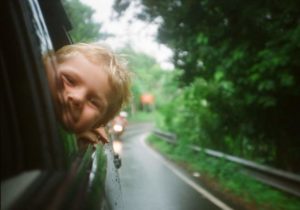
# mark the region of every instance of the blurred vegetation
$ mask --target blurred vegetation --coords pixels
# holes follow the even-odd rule
[[[141,106],[140,97],[143,93],[149,93],[153,95],[155,99],[155,104],[153,109],[147,110],[154,112],[165,104],[170,103],[173,99],[172,94],[177,91],[177,86],[178,76],[179,72],[175,71],[169,71],[162,69],[154,58],[144,53],[135,51],[128,46],[121,50],[120,52],[128,61],[128,65],[129,69],[132,73],[132,103],[129,109],[130,113],[134,113],[143,111],[143,107]],[[141,115],[148,115],[146,114],[138,113]]]
[[[117,0],[114,6],[121,16],[131,3],[141,4],[143,8],[137,17],[147,21],[157,21],[161,22],[158,35],[158,39],[163,43],[168,45],[174,52],[174,63],[180,76],[179,86],[174,80],[173,91],[166,100],[161,98],[164,107],[160,109],[164,117],[161,126],[177,134],[180,141],[214,149],[298,173],[300,172],[300,135],[299,131],[300,119],[300,27],[300,1],[296,0],[280,1],[264,0],[238,1],[230,0],[225,2],[204,0],[177,1],[169,0],[161,1],[143,0],[125,1]],[[158,91],[154,83],[151,90]]]
[[[300,202],[298,198],[284,193],[255,180],[244,173],[239,165],[229,162],[224,159],[219,159],[208,156],[201,152],[199,153],[195,153],[183,145],[176,147],[152,135],[149,138],[150,143],[156,148],[160,150],[167,157],[172,160],[180,163],[190,170],[192,172],[200,172],[201,181],[205,181],[208,186],[216,191],[225,193],[223,196],[242,207],[242,209],[279,210],[295,210],[299,208]]]
[[[93,17],[92,17],[95,12],[90,6],[84,4],[79,0],[62,0],[64,7],[69,18],[72,24],[72,29],[70,32],[71,37],[74,43],[81,42],[87,42],[96,41],[107,36],[107,34],[100,33],[101,24],[93,20]]]
[[[149,122],[154,122],[157,115],[157,113],[155,112],[150,112],[152,113],[141,111],[136,111],[135,113],[131,113],[128,119],[130,123],[134,123]]]

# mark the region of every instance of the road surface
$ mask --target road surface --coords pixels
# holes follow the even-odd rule
[[[151,128],[151,125],[146,125],[142,126],[136,125],[131,127],[130,127],[123,137],[122,142],[122,148],[120,154],[122,161],[122,166],[119,170],[122,190],[125,208],[125,210],[215,210],[219,209],[230,210],[231,208],[212,195],[196,183],[191,178],[152,149],[144,142]]]

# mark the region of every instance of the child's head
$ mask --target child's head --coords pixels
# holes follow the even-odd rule
[[[60,49],[55,54],[56,59],[54,63],[55,69],[51,68],[50,61],[46,62],[48,78],[50,83],[51,92],[55,103],[56,109],[60,119],[67,128],[77,133],[96,128],[107,124],[120,110],[123,104],[128,102],[130,94],[129,87],[130,80],[129,73],[126,68],[126,64],[110,50],[105,47],[98,44],[85,44],[81,43],[79,44],[67,45]]]

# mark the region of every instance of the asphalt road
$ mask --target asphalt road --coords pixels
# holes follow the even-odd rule
[[[122,166],[119,170],[125,210],[211,210],[222,209],[229,210],[232,209],[213,196],[196,183],[192,181],[192,177],[189,177],[178,168],[165,159],[146,144],[145,139],[149,133],[149,126],[137,127],[131,127],[127,133],[123,136],[122,143],[121,157],[122,159]]]

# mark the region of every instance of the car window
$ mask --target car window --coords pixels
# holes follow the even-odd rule
[[[116,203],[120,206],[121,193],[117,170],[113,163],[113,155],[109,150],[110,146],[97,145],[94,149],[90,144],[85,151],[79,151],[76,140],[75,135],[63,129],[56,117],[50,93],[43,60],[44,55],[61,47],[71,42],[67,32],[71,27],[60,0],[49,1],[25,0],[23,1],[7,1],[3,3],[1,24],[6,26],[1,38],[1,89],[3,90],[1,112],[1,209],[21,209],[102,209],[119,209],[112,206]],[[108,182],[107,174],[115,176],[115,178]],[[115,189],[108,197],[107,189]],[[114,185],[118,187],[109,187]]]

